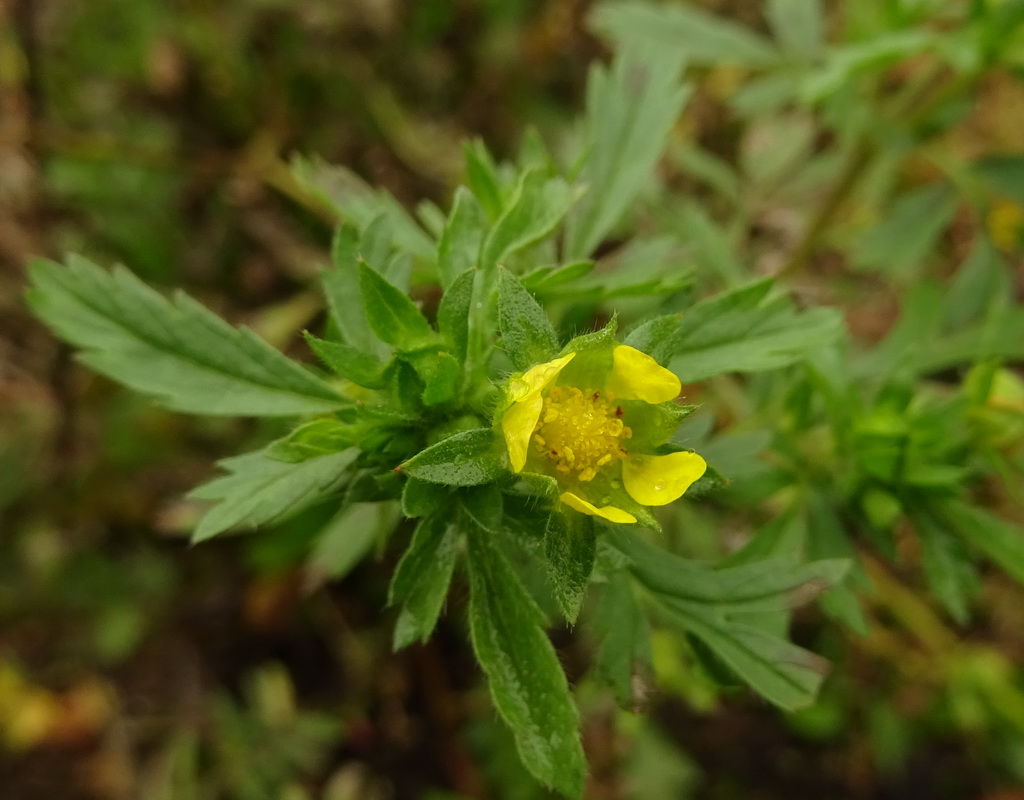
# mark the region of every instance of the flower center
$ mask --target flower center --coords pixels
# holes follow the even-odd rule
[[[616,405],[610,392],[584,391],[574,387],[553,387],[544,399],[542,411],[532,438],[538,452],[555,462],[556,469],[583,482],[591,481],[597,475],[597,469],[617,459],[625,458],[627,451],[620,446],[621,441],[632,436],[632,430],[622,423],[623,408]]]

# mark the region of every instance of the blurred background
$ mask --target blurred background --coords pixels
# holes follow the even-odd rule
[[[181,287],[232,321],[246,323],[277,346],[306,359],[297,331],[316,324],[322,308],[312,278],[325,262],[332,223],[290,175],[287,159],[296,152],[346,166],[412,209],[425,199],[445,208],[462,174],[462,140],[480,136],[499,158],[515,153],[528,127],[557,144],[583,107],[588,67],[609,52],[586,24],[591,0],[219,0],[0,0],[0,796],[5,800],[438,800],[547,798],[518,765],[511,737],[496,719],[464,634],[458,587],[431,643],[390,654],[392,613],[384,609],[393,556],[386,553],[353,569],[309,542],[309,519],[189,548],[188,534],[201,509],[183,496],[215,473],[214,461],[260,444],[277,431],[250,420],[186,418],[163,410],[76,365],[70,352],[29,316],[22,301],[25,261],[75,250],[102,264],[123,263],[158,288]],[[818,706],[787,717],[746,693],[720,695],[683,667],[682,642],[665,632],[654,639],[658,686],[643,717],[617,710],[608,692],[585,675],[595,645],[560,629],[553,636],[578,695],[592,772],[588,798],[672,798],[1024,798],[1024,729],[1020,666],[1024,645],[1021,590],[995,570],[984,575],[983,613],[970,630],[953,629],[924,597],[882,571],[872,576],[884,601],[865,637],[823,622],[812,608],[797,618],[796,639],[837,663]],[[673,138],[699,143],[725,164],[757,159],[747,119],[730,102],[745,73],[729,64],[697,70],[696,90]],[[874,342],[891,326],[906,280],[852,269],[841,255],[831,254],[800,290],[844,306],[854,336]],[[972,90],[955,132],[955,146],[974,155],[1021,148],[1024,90],[1011,64],[993,66]],[[1010,197],[988,217],[991,234],[1019,275],[1024,210]],[[666,164],[666,182],[692,197],[715,180],[714,163],[689,160]],[[784,197],[758,196],[759,241],[785,239],[791,223]],[[766,27],[761,3],[707,0],[702,7],[760,32]],[[954,260],[965,251],[962,216],[952,208],[930,243]],[[828,36],[856,35],[857,15],[826,2]],[[771,247],[760,247],[762,268],[771,270]],[[892,2],[874,8],[950,4]],[[914,64],[897,60],[891,80]]]

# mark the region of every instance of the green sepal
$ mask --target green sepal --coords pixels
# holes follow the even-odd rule
[[[630,449],[639,452],[652,452],[674,435],[679,425],[699,407],[694,405],[681,405],[673,401],[654,405],[636,401],[625,401],[620,404],[627,409],[633,435],[629,442]],[[670,451],[676,451],[681,449],[677,447]]]
[[[403,488],[401,500],[403,513],[408,517],[414,518],[428,516],[441,508],[447,502],[450,495],[450,490],[437,484],[411,477],[408,477]]]
[[[471,269],[458,276],[445,292],[438,307],[437,321],[440,332],[450,342],[454,354],[459,361],[464,361],[468,350],[469,332],[469,324],[474,287],[477,270]]]
[[[577,513],[563,513],[557,509],[549,516],[545,531],[543,548],[548,575],[551,582],[554,596],[562,612],[570,623],[575,623],[582,605],[593,569],[596,551],[596,537],[593,517]]]
[[[617,316],[613,316],[605,326],[597,331],[577,336],[570,340],[562,349],[558,355],[562,356],[572,353],[579,353],[594,349],[613,349],[618,343],[615,337],[618,329],[618,321]]]
[[[552,359],[558,348],[557,336],[545,312],[537,302],[512,274],[502,268],[499,272],[498,322],[504,348],[516,369],[523,370]]]
[[[508,459],[504,444],[491,428],[480,428],[451,436],[427,448],[399,467],[400,471],[410,476],[435,483],[456,486],[475,486],[493,481],[508,473]]]
[[[278,440],[269,445],[264,452],[269,458],[288,463],[299,463],[309,459],[332,454],[353,446],[359,435],[352,425],[341,421],[336,417],[324,417],[311,420],[301,425],[286,437]]]
[[[402,604],[402,610],[394,628],[393,647],[396,651],[416,641],[426,641],[435,628],[447,594],[459,550],[460,537],[455,527],[441,515],[433,515],[422,520],[416,528],[411,543],[396,567],[389,589],[388,605]]]
[[[360,386],[370,389],[382,389],[387,385],[386,370],[387,365],[377,356],[347,344],[320,339],[305,331],[304,336],[309,346],[320,359],[325,364],[338,375]]]
[[[549,639],[541,628],[545,618],[490,534],[467,522],[467,549],[470,586],[469,618],[473,648],[486,674],[495,706],[513,733],[522,762],[539,781],[569,797],[577,798],[582,795],[586,764],[578,733],[578,714],[572,700],[564,672]]]
[[[436,336],[428,321],[409,297],[361,260],[359,266],[359,285],[367,322],[380,340],[401,350],[414,350],[428,345],[435,340]]]

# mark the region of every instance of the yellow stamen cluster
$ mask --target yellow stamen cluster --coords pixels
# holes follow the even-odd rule
[[[582,482],[592,481],[600,468],[616,459],[624,459],[628,453],[621,445],[622,440],[631,438],[632,430],[622,422],[622,407],[615,404],[614,398],[610,393],[597,391],[583,391],[574,387],[554,387],[547,393],[532,439],[538,452],[555,462],[556,469]]]

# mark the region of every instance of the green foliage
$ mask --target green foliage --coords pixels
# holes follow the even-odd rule
[[[503,346],[513,364],[520,370],[525,370],[534,365],[548,361],[558,349],[557,336],[545,312],[523,287],[521,283],[506,270],[499,270],[498,314]]]
[[[193,537],[194,541],[201,541],[237,527],[254,527],[285,518],[334,493],[350,477],[346,470],[358,456],[356,449],[345,449],[296,463],[275,460],[262,451],[222,460],[219,465],[230,474],[215,479],[194,490],[190,496],[195,499],[215,502],[196,527]]]
[[[324,412],[340,407],[345,401],[331,387],[266,344],[246,328],[233,328],[183,293],[179,293],[173,305],[122,268],[109,274],[80,256],[70,256],[66,268],[49,261],[35,261],[30,268],[34,287],[27,297],[34,311],[70,342],[82,348],[81,360],[92,368],[132,388],[154,396],[171,409],[203,414],[240,415],[291,415]]]
[[[388,604],[403,606],[395,626],[394,645],[396,650],[416,641],[426,641],[433,631],[445,600],[458,554],[459,537],[455,528],[439,515],[424,518],[417,527],[410,545],[397,566],[389,590]]]
[[[570,797],[581,796],[586,766],[577,730],[578,715],[569,695],[565,677],[554,650],[542,628],[543,618],[503,555],[491,542],[486,531],[471,528],[468,533],[468,563],[471,592],[470,623],[474,649],[489,680],[496,707],[513,731],[519,753],[528,769],[543,783]]]
[[[821,690],[827,664],[788,638],[791,609],[818,597],[826,618],[862,635],[891,617],[913,619],[924,649],[946,646],[933,612],[886,576],[892,560],[958,624],[969,624],[989,563],[1024,584],[1024,539],[1020,526],[1024,394],[1014,369],[1024,358],[1024,310],[1014,298],[1008,258],[1024,245],[1020,157],[956,153],[951,135],[994,65],[1019,63],[1019,6],[864,3],[835,19],[818,0],[769,0],[761,11],[772,37],[689,4],[629,1],[597,7],[590,22],[615,45],[611,63],[592,67],[577,138],[526,136],[516,161],[501,161],[479,140],[463,148],[465,186],[452,187],[450,211],[425,201],[413,216],[393,197],[343,168],[303,159],[273,173],[273,185],[338,223],[326,267],[317,276],[326,304],[325,330],[304,339],[332,376],[292,360],[247,329],[232,327],[183,294],[169,301],[121,268],[107,272],[79,256],[31,265],[30,307],[92,368],[178,412],[293,418],[265,448],[219,462],[225,472],[189,495],[212,504],[194,527],[194,541],[254,527],[302,567],[306,585],[343,577],[374,552],[378,570],[394,563],[388,594],[395,650],[429,640],[451,595],[451,614],[468,613],[472,646],[523,766],[540,784],[568,797],[581,797],[586,773],[574,696],[546,629],[554,618],[567,620],[621,706],[640,709],[652,678],[697,706],[738,682],[783,710],[807,709]],[[559,354],[577,353],[575,368],[594,376],[613,369],[626,395],[607,412],[641,421],[609,456],[669,456],[692,448],[711,464],[682,500],[653,510],[634,501],[628,472],[563,480],[533,471],[538,414],[556,414],[535,392],[512,433],[513,381]],[[983,702],[1003,710],[1024,741],[1024,707],[1010,679],[981,652],[956,667],[930,651],[959,715]],[[270,796],[284,783],[280,773],[312,769],[327,730],[289,713],[295,747],[272,735],[268,761],[231,784],[236,797]],[[692,405],[671,398],[636,411],[637,391],[658,370],[611,355],[620,324],[625,342],[676,374]],[[245,712],[225,701],[216,719],[229,762],[261,745]],[[114,660],[142,637],[143,617],[128,614],[107,618],[100,647]],[[679,119],[698,81],[704,106],[722,109],[731,127],[711,151],[699,117]],[[864,336],[863,291],[877,283],[899,306],[898,319]],[[868,711],[879,742],[901,742],[885,714]],[[686,769],[670,770],[651,786],[688,787]],[[513,470],[515,435],[526,441],[530,468]],[[601,505],[637,517],[636,525],[609,523]],[[940,268],[955,253],[968,253],[948,281]],[[311,324],[320,308],[315,299],[295,327]],[[193,763],[197,744],[185,741],[180,763]],[[591,582],[601,585],[596,610],[587,603]],[[835,651],[836,636],[808,646]],[[679,386],[663,374],[657,393]],[[595,501],[572,504],[569,489]],[[808,630],[826,624],[809,611]]]

